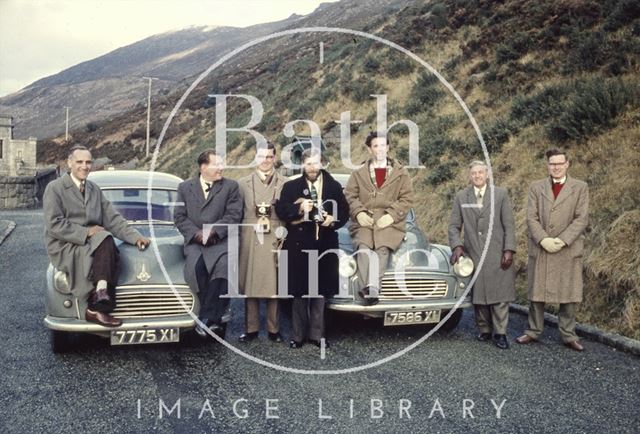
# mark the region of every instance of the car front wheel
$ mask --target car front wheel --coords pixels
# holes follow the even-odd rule
[[[446,333],[453,331],[458,325],[462,317],[463,311],[462,309],[456,309],[449,319],[440,327],[440,330]],[[443,316],[449,313],[447,312],[443,312]]]
[[[55,353],[66,353],[72,349],[72,338],[70,333],[56,330],[50,330],[50,338],[51,350]]]

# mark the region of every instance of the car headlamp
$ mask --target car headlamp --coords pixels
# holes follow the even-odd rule
[[[339,273],[341,276],[349,278],[355,274],[357,269],[357,265],[356,261],[353,256],[347,255],[343,255],[339,260]]]
[[[70,288],[67,274],[62,271],[56,271],[53,278],[54,287],[57,291],[61,293],[66,294],[70,293]]]
[[[465,256],[461,256],[458,260],[453,266],[453,270],[456,275],[464,278],[469,276],[473,273],[474,269],[474,264],[472,260]]]

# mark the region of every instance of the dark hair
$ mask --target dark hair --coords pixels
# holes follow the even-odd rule
[[[75,151],[81,150],[83,151],[87,151],[91,152],[85,146],[79,145],[75,145],[69,150],[68,157],[66,158],[71,159]]]
[[[566,151],[555,148],[553,148],[546,151],[545,155],[547,160],[548,160],[552,157],[558,155],[562,155],[564,156],[566,161],[570,160],[569,159]]]
[[[206,149],[200,153],[197,159],[198,166],[200,166],[204,164],[208,164],[210,161],[211,156],[215,156],[217,155],[214,149],[208,148],[210,149]]]
[[[376,131],[371,131],[368,135],[365,140],[365,143],[367,147],[371,147],[371,142],[376,138],[383,138],[386,140],[386,144],[389,145],[389,141],[387,135],[378,134],[378,132]]]
[[[274,156],[278,153],[277,152],[275,146],[272,142],[268,141],[267,140],[266,151],[273,150]],[[256,153],[258,149],[260,149],[261,148],[257,146],[256,151]]]

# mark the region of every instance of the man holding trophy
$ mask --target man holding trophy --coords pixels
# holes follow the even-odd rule
[[[241,293],[246,296],[245,303],[245,331],[239,338],[239,342],[248,342],[258,337],[260,326],[260,317],[259,313],[260,299],[265,299],[268,337],[272,342],[283,342],[279,330],[277,288],[277,271],[275,254],[273,253],[279,241],[276,235],[281,233],[277,229],[283,225],[275,213],[274,204],[279,197],[283,184],[288,180],[275,171],[276,151],[274,144],[268,143],[266,147],[258,147],[256,158],[257,168],[253,173],[239,180],[239,184],[244,203],[244,213],[239,256],[239,288]]]

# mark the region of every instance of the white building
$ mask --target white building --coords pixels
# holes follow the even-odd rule
[[[0,176],[33,176],[36,172],[36,138],[31,137],[25,140],[13,139],[13,118],[10,116],[4,116],[0,115]]]

